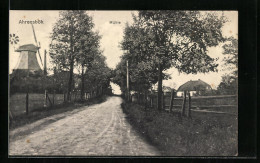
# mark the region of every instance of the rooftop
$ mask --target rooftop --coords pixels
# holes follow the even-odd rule
[[[192,81],[192,80],[189,81],[185,83],[179,87],[178,91],[194,91],[205,90],[209,88],[211,89],[211,86],[207,83],[199,79],[199,80]]]
[[[37,52],[37,50],[41,47],[38,47],[33,44],[27,44],[20,46],[16,51],[16,52],[27,51]]]

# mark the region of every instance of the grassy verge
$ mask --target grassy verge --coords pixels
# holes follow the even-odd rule
[[[172,114],[165,112],[160,112],[155,109],[151,109],[147,110],[142,106],[136,104],[130,103],[123,103],[122,106],[123,110],[127,115],[129,121],[132,125],[137,131],[145,136],[148,140],[151,143],[159,149],[163,155],[172,156],[233,156],[237,154],[237,117],[228,115],[218,115],[210,113],[193,113],[191,118],[181,117],[177,114]]]
[[[50,116],[68,111],[71,111],[80,107],[88,105],[97,104],[102,102],[106,100],[107,96],[103,96],[95,98],[89,100],[85,102],[71,103],[67,103],[57,105],[54,107],[42,108],[35,110],[31,111],[28,115],[23,114],[15,117],[12,119],[10,119],[9,128],[10,129],[14,129],[21,126],[28,124],[29,124],[43,118]]]

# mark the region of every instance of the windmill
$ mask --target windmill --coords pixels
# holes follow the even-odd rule
[[[21,46],[17,49],[14,51],[19,52],[20,52],[20,56],[18,60],[17,64],[14,69],[14,71],[26,70],[31,73],[31,72],[42,71],[40,64],[41,65],[44,67],[44,72],[45,76],[47,74],[46,67],[46,52],[45,50],[44,64],[43,66],[42,59],[40,53],[40,42],[38,42],[36,36],[34,28],[32,24],[32,29],[35,42],[36,45],[32,44],[26,44]],[[12,43],[16,44],[18,39],[19,42],[19,37],[18,37],[13,34],[12,36],[12,40],[11,38],[9,39],[13,41],[10,41],[11,45]],[[37,58],[37,54],[38,56],[41,62],[38,62]],[[13,39],[15,38],[16,40]]]
[[[43,65],[39,49],[40,49],[40,43],[38,43],[33,25],[32,24],[32,29],[35,42],[36,45],[32,44],[26,44],[21,46],[17,49],[15,51],[20,53],[19,59],[16,66],[15,65],[14,71],[12,75],[14,77],[10,78],[10,83],[11,87],[16,84],[16,85],[20,85],[21,82],[20,77],[26,77],[26,83],[27,87],[26,94],[26,114],[30,113],[29,112],[29,83],[28,83],[30,79],[28,79],[32,77],[34,78],[36,76],[30,76],[30,74],[37,74],[37,76],[42,76],[44,72],[44,74],[47,74],[46,69],[46,50],[45,53],[45,58],[44,71],[42,69],[40,65],[40,64]],[[17,37],[13,34],[14,35],[10,35],[10,42],[11,44],[15,44],[19,41],[19,37]],[[38,62],[37,58],[37,54],[39,56],[40,62]]]

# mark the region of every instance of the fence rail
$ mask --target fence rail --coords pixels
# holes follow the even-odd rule
[[[180,98],[181,97],[173,97],[177,94],[173,95],[163,95],[162,100],[162,108],[167,111],[171,111],[170,110],[172,104],[172,110],[182,112],[191,112],[189,111],[196,112],[214,113],[219,114],[228,114],[237,115],[237,95],[229,95],[207,96],[190,96],[190,100],[184,101],[184,97]],[[141,104],[146,105],[146,107],[154,108],[157,107],[157,95],[153,94],[154,95],[147,95],[146,97],[143,95],[132,95],[131,99],[133,100],[131,101],[137,103]],[[188,102],[187,106],[184,104]]]
[[[29,112],[35,111],[43,108],[47,108],[51,109],[52,107],[60,105],[66,102],[76,102],[80,100],[81,100],[81,92],[79,91],[75,91],[71,92],[70,96],[69,101],[65,100],[67,99],[67,94],[62,94],[54,92],[56,91],[50,92],[45,91],[44,93],[29,93],[28,98],[27,100],[26,96],[27,98],[26,93],[16,93],[11,96],[10,95],[9,104],[9,114],[11,119],[22,114],[26,114],[26,107],[28,107]],[[83,100],[88,100],[99,96],[103,94],[103,92],[101,91],[93,91],[91,92],[86,92],[83,97]],[[28,103],[28,106],[25,104]]]

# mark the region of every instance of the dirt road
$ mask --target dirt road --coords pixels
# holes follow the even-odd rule
[[[9,155],[58,155],[95,156],[123,156],[143,156],[160,155],[160,153],[153,147],[146,142],[135,132],[127,121],[124,113],[123,113],[120,105],[123,100],[119,97],[109,97],[105,102],[88,107],[86,106],[79,109],[43,119],[32,124],[10,131],[9,136],[10,137],[9,144]]]

